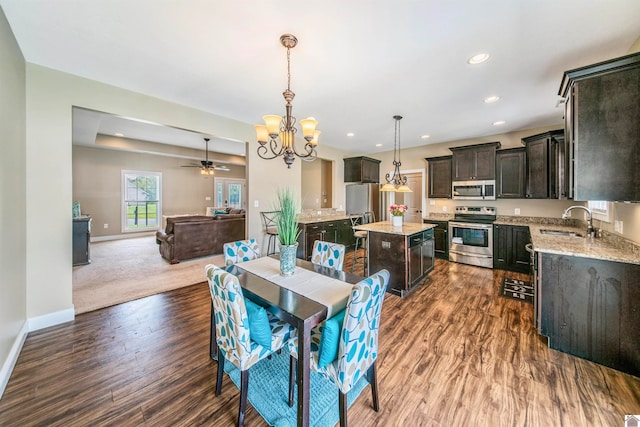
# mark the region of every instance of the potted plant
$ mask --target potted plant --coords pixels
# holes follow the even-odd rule
[[[280,247],[280,268],[282,276],[289,276],[293,274],[296,263],[296,256],[298,243],[297,241],[299,234],[297,204],[292,193],[292,191],[288,188],[278,190],[277,199],[277,205],[276,209],[279,213],[276,218],[276,222]]]
[[[389,206],[389,210],[392,216],[392,225],[398,227],[402,226],[403,217],[408,208],[407,207],[406,205],[397,205],[393,204]]]

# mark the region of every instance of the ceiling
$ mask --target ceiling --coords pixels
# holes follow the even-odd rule
[[[287,87],[286,50],[279,43],[281,33],[295,34],[300,43],[291,52],[291,88],[296,94],[292,113],[299,119],[313,115],[319,122],[320,142],[357,155],[393,149],[395,113],[402,115],[401,142],[406,147],[464,139],[563,123],[557,92],[564,71],[626,54],[640,34],[640,2],[636,0],[524,0],[398,1],[368,0],[299,2],[291,0],[244,1],[196,0],[179,2],[172,0],[0,0],[26,61],[253,124],[259,123],[264,114],[284,114],[283,90]],[[478,52],[489,52],[490,60],[478,65],[468,65],[467,59]],[[483,100],[492,94],[501,97],[497,102],[486,104]]]

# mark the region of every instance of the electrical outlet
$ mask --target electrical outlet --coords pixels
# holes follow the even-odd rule
[[[443,212],[447,212],[448,211],[448,207],[446,206],[442,206],[442,210]]]
[[[434,206],[436,205],[436,201],[434,200],[429,200],[429,205]]]
[[[520,215],[520,208],[515,208],[514,210],[514,214],[516,215]]]
[[[109,224],[104,224],[103,227],[104,229],[108,229],[109,228]]]
[[[258,200],[254,200],[254,207],[258,208],[259,206],[259,202]]]
[[[210,201],[211,199],[211,197],[210,196],[206,196],[205,199],[206,201]]]

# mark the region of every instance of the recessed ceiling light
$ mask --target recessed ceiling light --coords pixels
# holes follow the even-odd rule
[[[348,137],[353,137],[354,135],[354,133],[350,132],[346,134]]]
[[[377,147],[380,147],[384,144],[379,143],[374,145]]]
[[[467,62],[472,65],[480,64],[480,63],[484,62],[489,59],[490,55],[487,53],[482,52],[484,53],[479,53],[469,58]]]
[[[501,98],[498,96],[490,96],[484,99],[485,104],[486,103],[492,103],[497,101]]]
[[[498,125],[502,125],[506,123],[504,120],[501,120],[493,122],[493,125],[498,126]]]
[[[421,135],[421,139],[427,139],[431,136],[430,135],[424,134],[425,135]]]
[[[115,133],[114,135],[117,137],[122,137],[125,135],[121,133]]]

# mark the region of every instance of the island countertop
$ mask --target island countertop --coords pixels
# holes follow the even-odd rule
[[[352,227],[356,230],[401,235],[408,236],[422,231],[431,229],[436,227],[436,224],[413,223],[405,222],[404,221],[402,227],[394,227],[390,221],[385,221],[372,223],[359,225]]]

